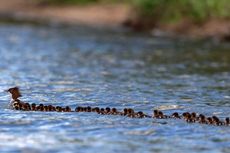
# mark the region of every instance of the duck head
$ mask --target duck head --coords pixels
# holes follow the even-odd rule
[[[8,88],[7,92],[11,93],[12,97],[12,99],[16,100],[20,97],[22,96],[20,92],[18,87],[14,87],[9,89]]]

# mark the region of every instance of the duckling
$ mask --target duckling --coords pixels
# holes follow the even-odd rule
[[[207,124],[206,119],[206,117],[202,114],[200,114],[199,117],[199,123],[203,124]]]
[[[113,115],[117,115],[118,113],[116,108],[112,108],[111,111],[112,116]]]
[[[20,110],[19,106],[15,106],[14,109],[16,110]]]
[[[214,124],[219,126],[220,125],[222,125],[222,123],[219,119],[218,117],[214,116],[212,116],[213,121],[213,125]]]
[[[65,107],[65,112],[71,112],[71,108],[68,106]]]
[[[87,110],[88,112],[87,107],[82,107],[82,112],[87,112]]]
[[[21,110],[26,111],[28,110],[26,109],[28,109],[26,104],[24,103],[20,103],[21,105]]]
[[[110,107],[106,107],[105,110],[105,114],[109,114],[108,115],[112,112],[109,111],[111,111]]]
[[[58,106],[56,108],[57,113],[58,112],[62,112],[62,107]]]
[[[56,110],[58,110],[60,106],[56,106],[56,108],[55,106]]]
[[[100,114],[101,108],[99,107],[95,107],[95,112],[99,114]]]
[[[84,112],[84,107],[80,107],[80,112]]]
[[[124,107],[122,115],[126,116],[128,114],[128,110],[129,109],[125,108]]]
[[[180,119],[181,118],[177,112],[175,112],[171,115],[173,118],[177,118]]]
[[[189,112],[185,112],[181,115],[184,117],[182,118],[186,120],[190,114]]]
[[[52,106],[52,111],[56,111],[56,107]]]
[[[51,105],[46,106],[48,107],[48,111],[53,111],[53,106]]]
[[[196,122],[198,120],[197,116],[195,112],[192,112],[191,115],[192,122]]]
[[[211,125],[212,123],[213,125],[213,121],[212,117],[208,117],[207,119],[207,123]]]
[[[45,104],[43,112],[44,111],[48,111],[48,105],[47,107]]]
[[[87,112],[91,112],[92,110],[90,106],[87,107]]]
[[[192,115],[191,114],[187,114],[186,119],[185,117],[186,122],[191,123],[195,121],[192,119]]]
[[[136,117],[139,118],[144,118],[145,116],[145,115],[142,111],[138,111],[140,112],[137,112]]]
[[[11,109],[15,109],[16,106],[18,109],[18,110],[22,110],[24,108],[23,105],[25,104],[17,101],[11,101],[13,102],[9,105]]]
[[[131,108],[130,107],[127,111],[128,114],[134,114],[135,113],[133,109]]]
[[[44,105],[43,104],[39,104],[39,109],[37,110],[41,111],[44,111]]]
[[[36,111],[40,111],[40,106],[38,106],[40,105],[36,106]]]
[[[225,125],[230,125],[230,120],[228,116],[226,119],[225,117]]]
[[[34,103],[32,103],[31,106],[32,111],[36,111],[36,104]]]
[[[100,108],[98,107],[93,108],[95,109],[95,112],[99,114],[100,112]]]
[[[153,113],[153,118],[159,118],[159,111],[158,110],[154,110]]]
[[[82,108],[83,107],[78,106],[75,108],[75,112],[81,112]]]
[[[100,114],[103,115],[105,114],[105,109],[103,108],[100,109]]]
[[[31,107],[29,103],[25,103],[26,107],[26,110],[29,111],[31,110]]]
[[[158,118],[163,119],[169,118],[165,115],[164,115],[162,111],[159,111],[158,114]]]
[[[61,112],[66,112],[66,108],[65,107],[61,107]]]
[[[133,109],[129,108],[127,111],[127,116],[133,118],[135,117],[135,113]]]
[[[12,106],[14,107],[12,108],[19,107],[19,102],[14,102]]]

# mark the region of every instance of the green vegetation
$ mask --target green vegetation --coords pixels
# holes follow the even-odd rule
[[[145,18],[157,20],[159,22],[172,22],[180,20],[184,18],[188,18],[192,20],[197,22],[201,22],[210,18],[229,18],[230,16],[229,10],[230,10],[229,0],[132,0],[134,7],[138,10],[138,14],[141,18]]]
[[[36,1],[47,4],[63,5],[68,4],[75,5],[79,4],[104,3],[127,3],[133,7],[136,14],[137,20],[143,21],[143,22],[148,24],[151,23],[173,22],[177,22],[183,19],[188,19],[192,21],[198,22],[202,22],[210,18],[229,18],[230,16],[229,10],[230,10],[229,0],[34,0]]]

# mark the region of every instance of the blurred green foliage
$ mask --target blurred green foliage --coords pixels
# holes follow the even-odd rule
[[[176,22],[184,18],[188,18],[191,20],[199,22],[206,20],[210,18],[229,18],[230,16],[230,4],[229,0],[35,0],[41,2],[48,4],[56,4],[60,5],[67,4],[77,4],[102,3],[115,3],[113,2],[130,4],[134,9],[134,13],[141,19],[148,20],[153,20],[159,22]]]
[[[163,21],[170,22],[177,21],[183,18],[189,18],[193,20],[194,21],[199,21],[197,22],[203,21],[210,18],[229,18],[230,16],[230,5],[229,0],[132,0],[132,3],[137,10],[138,14],[141,18],[147,18],[156,20],[156,19],[161,22]]]

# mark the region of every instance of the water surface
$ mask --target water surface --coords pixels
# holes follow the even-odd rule
[[[69,105],[73,109],[79,105],[83,106],[116,107],[120,109],[128,107],[151,114],[154,108],[158,108],[169,114],[175,111],[181,112],[188,111],[193,111],[207,115],[216,115],[220,117],[230,116],[230,44],[213,44],[209,42],[192,42],[187,40],[156,37],[125,32],[111,32],[100,30],[93,30],[81,28],[57,28],[23,25],[11,25],[1,24],[0,29],[0,122],[0,152],[7,152],[115,152],[209,152],[230,152],[230,128],[187,123],[181,120],[133,119],[120,116],[103,116],[91,113],[67,113],[45,112],[24,112],[7,109],[11,97],[4,90],[13,86],[19,86],[23,94],[22,100],[32,103],[40,103],[65,106]]]

